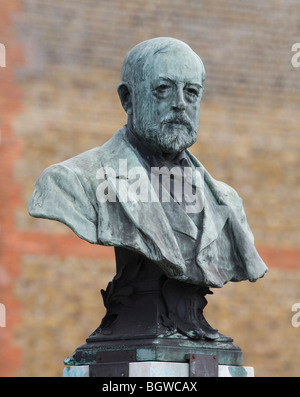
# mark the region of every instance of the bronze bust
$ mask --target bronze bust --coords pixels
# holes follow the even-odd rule
[[[88,338],[88,342],[120,339],[181,336],[187,339],[226,342],[233,341],[211,327],[204,318],[203,311],[206,302],[205,295],[211,292],[209,288],[219,288],[229,281],[256,280],[264,275],[267,268],[255,249],[253,236],[247,222],[241,199],[233,188],[214,179],[197,159],[187,149],[196,142],[199,120],[199,110],[204,88],[205,72],[201,58],[186,44],[173,38],[156,38],[138,44],[125,57],[122,72],[122,80],[118,88],[121,103],[128,116],[127,124],[122,128],[105,144],[48,168],[40,176],[28,205],[31,216],[57,220],[66,224],[81,238],[93,244],[115,246],[117,270],[115,278],[102,293],[107,312],[98,329]]]

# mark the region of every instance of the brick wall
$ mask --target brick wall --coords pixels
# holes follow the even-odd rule
[[[18,240],[15,235],[14,212],[21,204],[20,196],[21,190],[13,174],[13,168],[21,153],[21,142],[15,133],[12,124],[16,115],[20,110],[20,91],[15,82],[12,65],[20,65],[21,59],[19,45],[15,42],[14,31],[11,19],[11,13],[19,12],[19,2],[13,1],[0,4],[0,42],[6,47],[6,61],[7,67],[0,69],[0,131],[1,135],[0,148],[0,180],[1,184],[0,191],[0,302],[6,306],[6,328],[0,328],[0,373],[4,376],[10,375],[20,365],[21,351],[16,345],[13,333],[13,328],[20,323],[20,304],[14,293],[14,283],[20,272],[20,254],[16,248]]]
[[[299,300],[300,238],[299,224],[300,196],[299,152],[300,148],[298,112],[300,101],[300,69],[291,67],[292,44],[300,41],[298,17],[300,6],[296,0],[266,2],[234,0],[209,2],[181,0],[81,1],[3,0],[0,6],[0,41],[7,46],[7,68],[0,68],[1,142],[1,170],[0,213],[1,229],[0,300],[7,307],[7,328],[0,328],[0,375],[45,376],[61,375],[63,359],[73,351],[98,324],[103,312],[99,291],[115,273],[112,249],[92,246],[76,237],[69,229],[59,223],[31,218],[27,215],[26,204],[37,178],[45,167],[103,143],[127,121],[116,94],[124,55],[136,43],[155,36],[172,36],[187,42],[202,58],[206,68],[207,78],[200,116],[199,138],[192,150],[214,177],[232,185],[242,197],[258,248],[270,269],[267,276],[255,284],[245,283],[227,285],[212,296],[207,309],[207,316],[220,331],[234,337],[244,352],[246,365],[254,366],[258,376],[298,376],[300,371],[298,338],[300,330],[291,326],[291,305]]]

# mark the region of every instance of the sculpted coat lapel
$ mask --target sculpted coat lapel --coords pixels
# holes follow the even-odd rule
[[[176,202],[177,214],[168,214],[167,207],[158,202],[142,202],[130,197],[122,203],[123,189],[130,193],[128,175],[119,172],[119,159],[126,159],[128,172],[137,166],[144,174],[142,180],[150,193],[156,195],[138,154],[126,139],[126,127],[124,127],[102,146],[91,150],[58,164],[52,166],[45,170],[36,183],[35,190],[28,203],[28,212],[33,216],[57,220],[66,224],[80,237],[92,243],[97,244],[127,247],[139,252],[159,264],[168,277],[197,284],[213,287],[220,287],[228,281],[238,281],[247,279],[253,281],[263,276],[267,269],[254,247],[253,236],[248,225],[241,200],[233,189],[221,182],[215,181],[191,153],[186,152],[195,167],[201,167],[204,177],[204,191],[205,197],[202,229],[200,234],[195,224]],[[108,178],[111,188],[115,192],[119,200],[102,202],[97,201],[97,189],[102,181],[98,174],[101,167],[109,167],[115,171],[117,179],[122,180],[121,184],[115,184]],[[183,258],[184,245],[193,243],[195,249],[193,258]],[[173,223],[172,216],[179,215]]]

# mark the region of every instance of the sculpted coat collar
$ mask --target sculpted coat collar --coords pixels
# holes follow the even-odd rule
[[[229,215],[228,207],[222,202],[218,202],[217,200],[207,187],[205,187],[205,199],[203,233],[199,249],[200,251],[216,239],[224,225]],[[137,138],[132,136],[125,127],[122,131],[123,138],[126,142],[128,138],[130,145],[123,152],[123,157],[127,159],[128,169],[139,166],[147,161],[148,165],[157,166],[163,166],[164,164],[157,160],[157,156],[147,148],[140,145],[138,141],[139,147],[137,150]],[[149,203],[137,202],[132,209],[133,216],[143,213],[149,213],[149,217],[145,220],[147,230],[149,227],[149,218],[152,218],[150,215],[153,211],[152,205],[156,203]],[[204,177],[207,179],[206,171],[202,165],[188,150],[180,153],[172,163],[178,162],[184,158],[189,163],[201,169],[204,173]],[[198,231],[195,225],[184,212],[186,222],[188,221],[188,229],[186,223],[184,225],[185,230],[180,229],[181,232],[191,236],[196,240]],[[169,225],[169,221],[160,203],[156,208],[159,212],[154,216],[163,220],[163,225]],[[116,173],[118,176],[118,169],[114,158],[110,165],[115,168]],[[136,151],[136,156],[132,156],[132,148]],[[178,227],[183,226],[178,218]],[[124,203],[130,213],[131,211],[125,202]],[[157,233],[155,225],[153,225],[154,232]],[[150,182],[145,171],[145,178]],[[218,199],[220,199],[221,192],[218,192]],[[196,186],[201,190],[203,186]],[[241,201],[237,195],[236,200]],[[169,230],[166,230],[166,234],[169,234]],[[149,190],[153,189],[150,184]]]

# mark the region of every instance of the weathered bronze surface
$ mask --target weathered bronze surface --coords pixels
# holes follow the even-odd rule
[[[215,355],[218,348],[229,351],[239,349],[232,344],[232,339],[221,334],[207,323],[202,312],[207,302],[205,296],[215,287],[219,288],[229,281],[256,280],[264,275],[267,268],[257,253],[241,200],[235,190],[224,183],[215,180],[198,160],[187,149],[196,141],[199,122],[199,110],[204,88],[205,72],[201,59],[183,42],[170,38],[156,38],[139,44],[126,55],[122,71],[122,80],[118,88],[120,99],[128,118],[127,125],[120,129],[106,144],[54,165],[45,170],[37,181],[34,192],[28,203],[28,210],[32,216],[57,220],[66,224],[81,238],[93,244],[114,246],[116,255],[116,275],[102,295],[107,312],[100,325],[87,339],[87,344],[67,361],[79,364],[91,360],[110,344],[121,347],[120,341],[124,340],[124,349],[137,348],[136,340],[143,340],[150,350],[165,341],[172,344],[172,348],[162,348],[164,359],[168,360],[175,345],[182,350],[182,343],[192,343],[179,354],[193,353],[190,349],[203,350],[212,348]]]
[[[230,365],[242,365],[243,359],[243,354],[240,348],[231,342],[225,342],[202,340],[194,340],[184,337],[180,334],[174,334],[173,337],[143,338],[136,338],[119,340],[117,339],[93,343],[89,342],[78,347],[71,356],[65,359],[65,365],[83,365],[98,364],[112,362],[131,362],[135,361],[139,362],[148,361],[181,362],[186,362],[187,355],[194,354],[203,355],[201,354],[215,356],[219,364]]]

